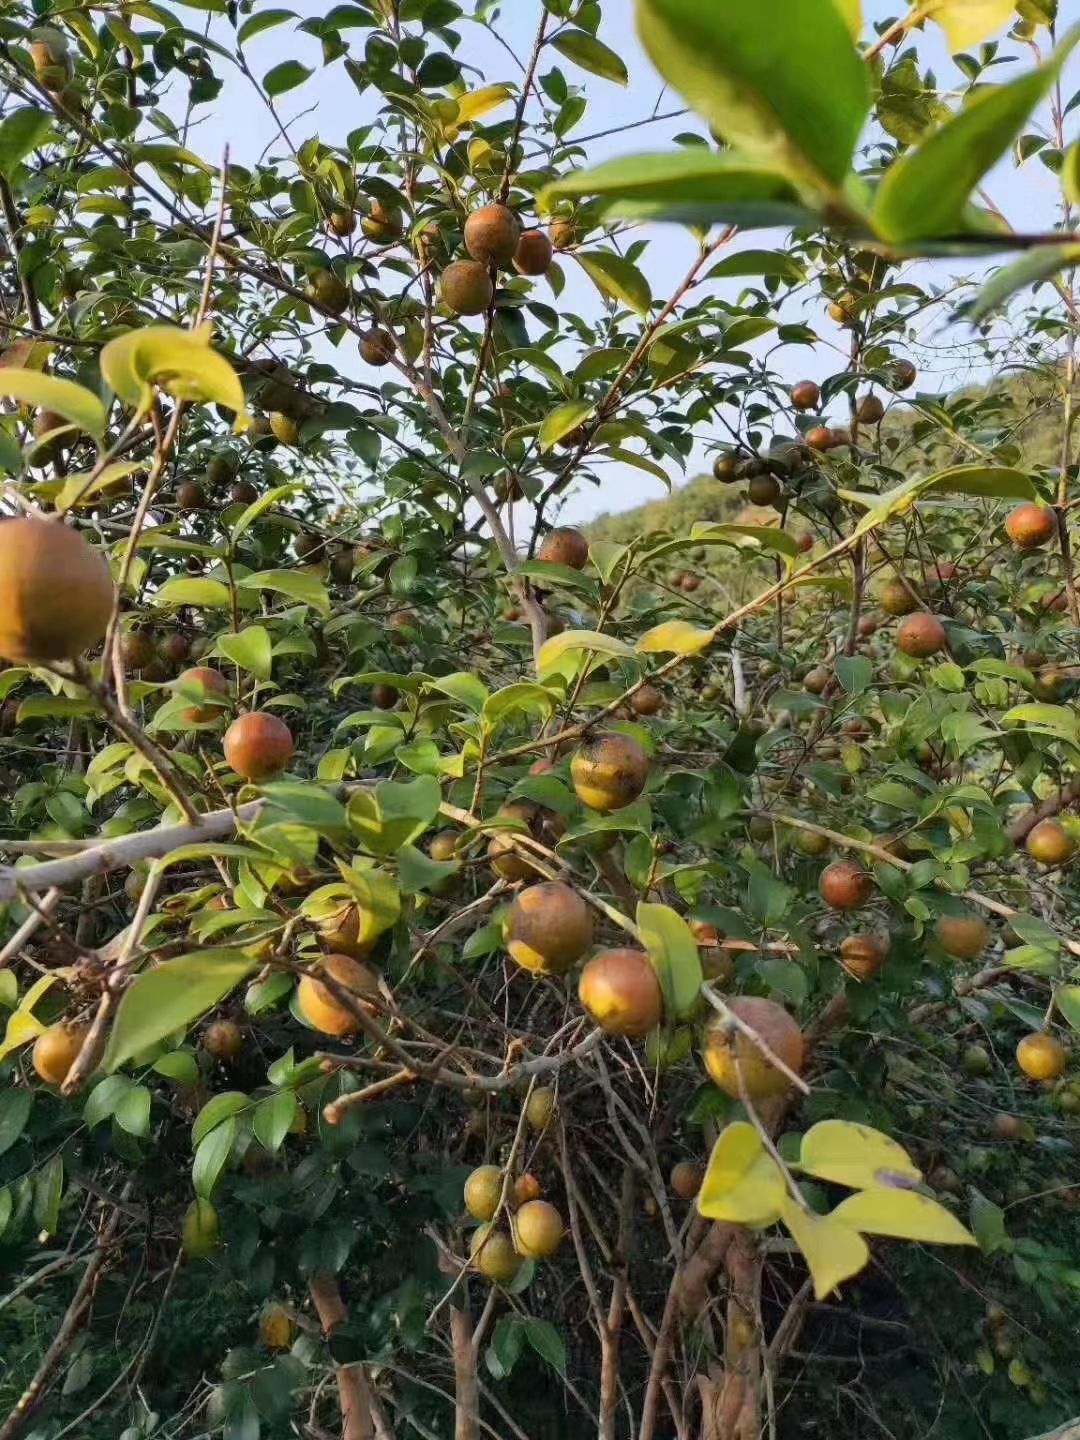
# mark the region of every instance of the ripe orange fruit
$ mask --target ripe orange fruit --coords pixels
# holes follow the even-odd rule
[[[726,1021],[718,1018],[707,1031],[703,1054],[706,1069],[716,1085],[733,1098],[740,1099],[739,1072],[748,1097],[753,1101],[783,1094],[790,1088],[790,1081],[783,1072],[775,1068],[749,1037],[737,1029],[732,1034]],[[799,1025],[782,1006],[768,999],[744,996],[729,1000],[728,1005],[733,1014],[754,1030],[777,1057],[795,1073],[800,1073],[805,1061],[805,1041]]]
[[[571,760],[571,779],[576,795],[583,804],[603,812],[614,810],[629,804],[641,794],[648,778],[649,760],[641,745],[630,736],[619,732],[607,732],[586,741]]]
[[[320,943],[328,953],[344,954],[354,959],[364,959],[374,947],[374,939],[367,938],[367,915],[355,901],[346,900],[335,909],[318,917],[317,926]]]
[[[511,908],[507,925],[508,950],[513,959],[524,968],[535,972],[562,975],[579,959],[592,944],[593,926],[589,907],[576,890],[562,882],[554,881],[530,886],[518,895]]]
[[[587,962],[581,974],[578,992],[581,1004],[598,1026],[609,1033],[639,1038],[660,1023],[663,1015],[663,994],[657,974],[648,956],[640,950],[624,948],[603,952]]]
[[[464,1202],[469,1213],[476,1219],[482,1221],[490,1221],[496,1213],[502,1193],[503,1185],[503,1173],[497,1165],[483,1165],[473,1170],[467,1178],[464,1188]]]
[[[519,1208],[514,1221],[514,1235],[517,1252],[527,1258],[542,1259],[554,1254],[561,1244],[565,1231],[563,1219],[556,1207],[542,1198],[528,1202]]]
[[[75,530],[57,520],[26,518],[0,520],[0,657],[11,662],[44,662],[75,659],[103,638],[112,611],[115,591],[106,560]]]
[[[908,655],[917,658],[927,658],[947,648],[947,636],[943,625],[937,617],[927,612],[920,611],[909,615],[897,626],[896,643],[899,650]]]
[[[816,408],[820,404],[821,394],[819,385],[811,380],[804,380],[796,383],[791,389],[790,394],[791,402],[797,410],[804,411]]]
[[[820,452],[824,452],[834,447],[833,430],[823,425],[815,425],[808,430],[804,437],[806,444],[811,448]]]
[[[824,901],[832,908],[840,910],[858,909],[866,904],[874,889],[873,878],[854,860],[840,860],[824,868],[819,880],[819,891]]]
[[[689,1201],[695,1198],[699,1191],[704,1177],[704,1172],[701,1166],[691,1161],[679,1161],[671,1170],[669,1179],[670,1187],[679,1198]]]
[[[323,982],[311,975],[301,977],[297,992],[297,1007],[309,1025],[326,1034],[342,1037],[357,1033],[362,1026],[356,1016]],[[378,996],[378,975],[370,966],[345,954],[331,954],[322,957],[319,968],[354,996],[358,1005],[368,1010],[372,1007],[368,1002]]]
[[[486,1223],[478,1227],[471,1238],[470,1251],[475,1269],[486,1278],[500,1284],[508,1284],[516,1277],[521,1264],[521,1258],[515,1249],[511,1237],[503,1230]]]
[[[1071,858],[1077,846],[1070,832],[1056,819],[1047,818],[1037,823],[1028,834],[1025,841],[1025,847],[1029,855],[1040,864],[1050,867],[1063,865]]]
[[[857,933],[845,937],[840,946],[841,963],[844,969],[856,979],[867,980],[874,978],[884,966],[889,949],[887,941],[876,935],[868,933]]]
[[[1068,1062],[1068,1052],[1056,1037],[1046,1032],[1035,1032],[1022,1038],[1016,1049],[1017,1063],[1025,1075],[1034,1080],[1053,1080],[1062,1074]]]
[[[543,276],[551,266],[554,248],[551,239],[543,230],[532,229],[522,232],[513,259],[514,268],[519,274],[529,276]]]
[[[524,1173],[515,1180],[513,1190],[515,1200],[519,1206],[538,1199],[542,1196],[542,1186],[537,1177],[530,1173]]]
[[[1009,537],[1018,548],[1026,550],[1040,547],[1053,538],[1057,531],[1057,513],[1049,507],[1029,502],[1018,506],[1011,511],[1005,522],[1005,528]]]
[[[225,676],[212,667],[196,666],[183,671],[178,678],[177,684],[200,685],[207,694],[227,696],[229,687]],[[214,704],[186,706],[180,713],[180,717],[185,723],[194,724],[212,723],[224,713],[222,706]]]
[[[476,260],[463,260],[450,263],[441,273],[439,285],[440,299],[447,308],[458,315],[478,315],[484,313],[491,304],[494,294],[491,278],[485,266]]]
[[[582,532],[572,527],[562,526],[551,529],[538,549],[537,556],[542,561],[561,564],[579,570],[585,567],[589,557],[589,549],[588,540]]]
[[[243,714],[232,722],[225,734],[223,744],[225,758],[232,769],[243,778],[253,782],[267,779],[283,770],[293,755],[295,747],[291,732],[286,724],[273,714],[256,711]]]
[[[990,937],[989,925],[978,915],[969,914],[965,915],[944,915],[939,918],[935,926],[935,935],[943,950],[954,958],[971,960],[976,958],[985,949]]]
[[[486,265],[508,266],[514,259],[521,237],[520,223],[512,210],[501,204],[490,204],[474,211],[467,217],[464,227],[465,248],[472,259]]]
[[[50,1026],[37,1037],[32,1050],[32,1062],[37,1075],[49,1084],[61,1086],[80,1051],[90,1028],[86,1025],[58,1022]]]

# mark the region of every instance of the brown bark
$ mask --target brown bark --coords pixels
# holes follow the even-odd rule
[[[361,1363],[334,1366],[342,1421],[341,1440],[394,1440],[388,1421],[374,1398],[366,1371]],[[309,1280],[309,1291],[325,1336],[330,1339],[334,1332],[347,1318],[347,1312],[335,1277],[327,1272],[318,1272]]]
[[[725,1330],[725,1368],[723,1381],[710,1423],[715,1423],[715,1440],[759,1440],[761,1432],[761,1404],[762,1356],[759,1320],[762,1255],[751,1232],[739,1228],[727,1252],[726,1267],[729,1286]],[[702,1440],[709,1440],[710,1434],[703,1420]]]
[[[451,1305],[450,1323],[455,1379],[455,1440],[476,1440],[479,1435],[479,1392],[477,1376],[477,1358],[473,1342],[473,1329],[468,1311]]]

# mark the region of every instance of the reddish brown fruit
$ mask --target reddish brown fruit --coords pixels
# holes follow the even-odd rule
[[[704,1175],[702,1167],[694,1162],[680,1161],[673,1166],[669,1179],[670,1188],[680,1198],[687,1201],[694,1199],[700,1190]]]
[[[232,1020],[220,1020],[210,1025],[203,1038],[203,1046],[209,1054],[220,1060],[232,1060],[242,1051],[244,1041],[243,1030]]]
[[[359,344],[360,354],[365,363],[375,367],[381,367],[391,362],[395,348],[393,336],[388,330],[373,326],[362,334]]]
[[[160,652],[163,659],[172,665],[179,665],[189,658],[191,647],[190,640],[179,632],[173,631],[163,637],[160,647]]]
[[[537,973],[564,975],[592,945],[593,929],[590,909],[577,891],[563,882],[553,881],[530,886],[519,894],[512,905],[507,923],[507,947],[512,958],[524,968]]]
[[[541,1184],[536,1176],[530,1173],[524,1173],[515,1180],[513,1190],[515,1200],[520,1206],[541,1198],[543,1192]]]
[[[520,224],[513,212],[505,205],[491,204],[472,212],[466,220],[464,227],[464,241],[466,250],[473,260],[485,266],[509,266],[513,260],[521,237]]]
[[[259,490],[250,480],[242,479],[234,482],[230,488],[229,497],[231,503],[247,506],[254,503],[259,497]]]
[[[561,216],[555,218],[552,222],[549,233],[555,250],[563,251],[573,246],[578,239],[576,222],[572,217]]]
[[[795,383],[790,392],[791,401],[796,410],[805,411],[817,408],[821,400],[821,391],[819,385],[810,379]]]
[[[856,411],[857,418],[860,423],[870,425],[878,424],[883,419],[885,412],[885,407],[880,397],[869,393],[859,401]]]
[[[157,654],[150,638],[144,631],[129,631],[123,635],[120,642],[121,656],[126,669],[130,671],[140,670],[152,664]]]
[[[894,388],[898,390],[906,390],[914,384],[918,373],[914,364],[909,359],[897,359],[892,362],[891,368]]]
[[[513,264],[516,271],[520,274],[528,276],[541,276],[545,274],[552,263],[554,247],[550,238],[543,230],[533,229],[522,232],[514,256]]]
[[[587,962],[580,979],[578,993],[581,1004],[598,1026],[609,1033],[639,1038],[661,1023],[663,1015],[663,995],[657,973],[647,955],[639,950],[625,948],[603,952]]]
[[[804,687],[810,694],[821,695],[827,687],[831,678],[831,672],[824,667],[815,667],[808,672],[803,681]]]
[[[687,593],[692,593],[696,592],[700,585],[700,581],[699,577],[693,574],[687,573],[681,577],[680,585],[683,591]]]
[[[368,965],[347,955],[333,954],[322,957],[319,968],[353,996],[354,1007],[350,1007],[319,979],[309,975],[302,977],[297,990],[297,1005],[305,1020],[316,1030],[339,1037],[357,1033],[362,1027],[353,1008],[371,1011],[371,1001],[378,996],[378,974]]]
[[[225,758],[232,769],[243,778],[250,781],[262,781],[278,773],[286,767],[295,750],[292,734],[287,725],[275,715],[256,711],[237,716],[226,732],[223,744]]]
[[[1017,548],[1024,550],[1039,548],[1053,538],[1057,531],[1056,513],[1052,508],[1032,503],[1025,503],[1014,508],[1007,517],[1005,527],[1007,534]]]
[[[177,508],[182,512],[192,512],[206,509],[210,504],[205,490],[201,483],[194,481],[187,481],[180,486],[176,492]]]
[[[1040,864],[1049,867],[1055,867],[1067,863],[1072,857],[1076,848],[1076,843],[1067,829],[1057,819],[1049,818],[1038,822],[1027,835],[1025,845],[1028,854]]]
[[[33,518],[0,520],[0,657],[14,663],[76,659],[103,637],[113,608],[114,587],[105,559],[76,531],[58,521]]]
[[[769,474],[763,474],[752,477],[748,483],[747,492],[748,499],[753,505],[776,508],[782,497],[783,492],[780,484],[775,477]]]
[[[484,313],[491,304],[494,292],[490,276],[484,265],[474,260],[452,262],[444,269],[440,278],[440,297],[446,308],[459,315],[478,315]]]
[[[817,425],[810,428],[806,433],[804,437],[806,444],[816,451],[823,452],[833,448],[834,442],[833,436],[834,432],[831,428],[823,425]]]
[[[705,1066],[714,1083],[732,1098],[740,1099],[744,1091],[752,1101],[782,1095],[792,1086],[788,1076],[774,1066],[754,1041],[740,1029],[732,1027],[725,1018],[719,1017],[708,1029],[703,1050]],[[799,1025],[782,1006],[768,999],[742,996],[729,1000],[728,1007],[733,1015],[756,1032],[777,1058],[796,1074],[801,1072],[805,1059],[805,1041]]]
[[[577,798],[592,809],[607,812],[628,805],[641,794],[648,778],[649,768],[648,756],[635,739],[619,732],[608,732],[585,742],[571,760],[571,779]]]
[[[896,636],[897,648],[905,654],[917,658],[927,658],[947,649],[947,636],[941,621],[934,615],[921,611],[908,615],[898,626]]]
[[[588,540],[582,532],[572,527],[558,527],[548,532],[537,553],[539,559],[546,562],[561,564],[580,571],[587,564],[589,556]]]
[[[814,537],[811,533],[807,532],[799,536],[797,541],[798,549],[802,554],[808,552],[813,548],[815,541]]]
[[[396,688],[389,684],[380,682],[372,686],[371,697],[373,705],[377,708],[387,710],[393,709],[399,700],[399,693]]]
[[[522,829],[514,828],[492,834],[487,846],[487,856],[493,870],[503,878],[512,881],[535,879],[537,872],[527,857],[527,851],[515,848],[515,837],[523,835]],[[525,827],[525,834],[531,834],[539,822],[539,807],[527,801],[519,800],[510,803],[500,809],[496,819],[515,820]]]
[[[969,960],[975,959],[985,948],[990,938],[989,926],[980,916],[970,915],[944,915],[939,918],[935,926],[935,934],[938,942],[946,953],[955,958]]]
[[[1023,1131],[1022,1122],[1015,1116],[1004,1112],[1000,1112],[994,1116],[993,1131],[996,1138],[1008,1141],[1014,1141],[1021,1138]]]
[[[819,891],[826,904],[836,910],[851,910],[860,908],[868,902],[874,889],[873,878],[854,860],[840,860],[824,868],[819,880]]]
[[[178,679],[177,684],[185,683],[195,685],[201,685],[206,692],[224,697],[228,695],[229,687],[226,678],[218,671],[210,667],[193,667],[182,672]],[[191,705],[180,712],[180,717],[185,723],[194,724],[210,723],[219,718],[224,712],[220,705]]]
[[[647,717],[657,715],[663,707],[663,695],[657,688],[648,684],[644,684],[631,695],[629,702],[630,708],[635,715]]]
[[[877,935],[866,933],[857,933],[845,937],[840,946],[841,963],[844,969],[855,978],[865,981],[874,978],[884,966],[889,949],[887,941]]]

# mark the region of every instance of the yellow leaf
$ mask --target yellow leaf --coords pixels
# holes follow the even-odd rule
[[[15,368],[42,371],[49,356],[55,347],[52,343],[33,340],[19,340],[6,347],[0,355],[0,369]]]
[[[537,667],[541,679],[552,673],[564,655],[577,650],[590,650],[618,657],[627,657],[634,653],[630,647],[615,637],[593,631],[583,630],[579,631],[566,631],[552,637],[545,642],[538,656]]]
[[[76,505],[82,506],[89,504],[99,495],[135,472],[145,467],[145,463],[117,462],[107,466],[91,480],[92,471],[68,476],[58,486],[48,481],[42,487],[35,487],[35,493],[40,493],[52,488],[56,507],[61,513]]]
[[[840,12],[854,39],[858,39],[861,33],[863,21],[861,0],[833,0],[836,7]]]
[[[700,629],[685,621],[677,620],[663,623],[642,635],[635,646],[638,653],[657,653],[696,654],[709,646],[715,638],[712,629]]]
[[[890,1176],[897,1176],[916,1183],[922,1179],[921,1173],[898,1143],[880,1132],[867,1126],[840,1120],[827,1120],[814,1125],[802,1138],[799,1162],[801,1170],[819,1179],[841,1184],[854,1189],[863,1189],[887,1184]]]
[[[989,39],[1010,22],[1016,10],[1015,0],[937,0],[937,4],[921,6],[923,13],[927,13],[944,29],[950,50],[954,54]]]
[[[0,395],[58,414],[97,440],[105,433],[107,421],[106,411],[99,398],[91,391],[72,381],[44,374],[35,370],[0,367]]]
[[[444,138],[452,138],[461,127],[471,123],[507,101],[511,95],[510,88],[502,83],[484,87],[456,98],[456,112],[453,119],[444,120],[442,127]]]
[[[3,1040],[0,1044],[0,1063],[4,1060],[10,1052],[36,1038],[46,1027],[32,1015],[33,1006],[61,976],[61,972],[57,971],[41,976],[30,988],[20,1002],[18,1008],[9,1016]]]
[[[176,398],[189,401],[217,403],[237,413],[236,429],[245,429],[249,421],[240,381],[228,360],[212,348],[210,325],[203,325],[193,332],[166,325],[155,325],[128,332],[107,343],[101,354],[101,371],[107,382],[122,400],[144,413],[151,406],[155,384]]]
[[[802,1210],[789,1196],[784,1195],[781,1211],[783,1222],[794,1238],[807,1262],[814,1285],[815,1297],[819,1300],[825,1299],[844,1281],[859,1273],[870,1260],[869,1247],[860,1235],[831,1216],[821,1216]]]
[[[936,1201],[914,1191],[877,1187],[848,1197],[832,1213],[831,1218],[861,1232],[936,1244],[977,1245],[974,1236],[947,1210]]]
[[[756,1130],[748,1122],[738,1121],[729,1125],[719,1137],[714,1147],[697,1200],[698,1212],[709,1219],[734,1222],[756,1227],[773,1224],[780,1214],[784,1198],[784,1180],[776,1164],[766,1151]]]

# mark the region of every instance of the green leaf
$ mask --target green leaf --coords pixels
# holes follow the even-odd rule
[[[237,580],[237,587],[242,589],[269,590],[284,594],[290,598],[309,606],[325,617],[330,616],[330,603],[326,586],[314,575],[301,571],[274,569],[245,576]]]
[[[228,608],[230,604],[230,592],[228,586],[219,581],[178,576],[167,580],[154,596],[154,603],[163,607],[192,606],[198,608]]]
[[[821,1216],[803,1209],[788,1195],[783,1194],[781,1209],[783,1222],[794,1238],[807,1263],[813,1281],[815,1297],[823,1301],[842,1283],[862,1271],[870,1259],[870,1251],[862,1237],[832,1216]]]
[[[269,680],[272,672],[272,641],[269,633],[263,626],[249,626],[239,632],[219,635],[215,647],[218,652],[234,662],[237,666],[263,680]]]
[[[956,493],[995,498],[1036,499],[1037,493],[1030,476],[1019,470],[978,465],[956,466],[927,476],[913,478],[880,495],[872,495],[857,491],[839,490],[838,495],[852,503],[866,507],[868,511],[856,528],[855,535],[863,534],[878,527],[895,516],[907,513],[923,495],[931,493]]]
[[[20,162],[33,150],[45,142],[52,128],[52,116],[43,110],[29,106],[14,110],[0,122],[0,175],[10,180]]]
[[[847,694],[858,694],[865,690],[873,679],[873,664],[867,656],[840,656],[835,660],[834,668],[837,679]]]
[[[572,400],[559,405],[549,412],[541,424],[538,432],[541,449],[548,450],[573,431],[595,412],[595,403],[587,400]]]
[[[1008,150],[1029,115],[1051,89],[1069,53],[1080,38],[1080,29],[1075,29],[1059,45],[1048,62],[1011,82],[978,90],[963,109],[914,149],[891,164],[878,189],[871,215],[874,228],[884,240],[899,244],[965,232],[965,210],[969,197],[982,178]]]
[[[298,1103],[295,1093],[291,1090],[281,1090],[276,1094],[265,1098],[256,1105],[252,1119],[253,1132],[260,1143],[269,1153],[275,1153],[281,1146],[297,1113]]]
[[[827,1120],[814,1125],[802,1138],[799,1155],[799,1168],[818,1179],[859,1189],[882,1185],[887,1177],[899,1177],[906,1181],[918,1183],[922,1179],[921,1173],[901,1146],[886,1135],[867,1126],[842,1120]]]
[[[567,1372],[567,1357],[566,1346],[561,1334],[550,1321],[529,1316],[524,1322],[522,1327],[527,1341],[536,1353],[553,1367],[559,1375],[565,1377]]]
[[[192,1128],[192,1144],[197,1145],[214,1129],[221,1125],[229,1118],[248,1110],[252,1104],[246,1093],[235,1091],[226,1091],[213,1096],[200,1110]]]
[[[217,1126],[197,1145],[192,1166],[192,1184],[197,1197],[204,1200],[209,1199],[229,1157],[238,1132],[238,1123],[235,1116],[231,1116]]]
[[[1074,710],[1069,707],[1040,703],[1026,703],[1011,708],[1000,717],[1003,725],[1020,725],[1029,730],[1034,729],[1076,742],[1078,738],[1078,718]]]
[[[93,392],[74,382],[29,369],[6,366],[0,368],[0,396],[62,415],[68,421],[96,439],[102,439],[107,425],[107,414],[104,406]]]
[[[64,1172],[63,1161],[61,1155],[52,1155],[37,1173],[34,1184],[33,1217],[35,1228],[45,1235],[54,1235],[58,1222],[63,1188]]]
[[[121,400],[137,409],[140,414],[147,412],[153,401],[153,387],[157,385],[175,398],[195,403],[217,403],[237,413],[237,427],[244,427],[249,421],[241,382],[228,360],[213,349],[211,327],[206,323],[193,332],[167,325],[156,325],[129,331],[108,342],[102,350],[100,360],[102,375]]]
[[[731,254],[719,262],[709,273],[708,279],[733,277],[778,276],[792,283],[797,283],[805,277],[805,266],[796,258],[784,252],[747,249]]]
[[[302,493],[305,487],[296,481],[286,484],[280,485],[263,494],[245,508],[233,526],[230,536],[230,545],[235,547],[237,540],[248,530],[255,519],[269,509],[295,494]]]
[[[270,69],[263,77],[263,86],[269,96],[274,97],[293,89],[305,82],[314,72],[294,58],[281,62]]]
[[[791,182],[781,173],[700,146],[667,153],[642,154],[609,161],[593,169],[574,172],[548,186],[541,198],[547,206],[560,197],[599,196],[605,213],[615,218],[653,219],[703,226],[722,222],[750,226],[796,224],[808,217]]]
[[[579,28],[560,31],[550,42],[563,56],[589,72],[624,86],[628,83],[628,74],[625,64],[617,54],[593,35]]]
[[[132,1085],[118,1101],[113,1110],[113,1115],[118,1126],[128,1134],[138,1138],[144,1138],[150,1134],[151,1094],[147,1087],[140,1085]]]
[[[599,632],[584,630],[563,632],[548,639],[543,646],[538,657],[537,666],[541,679],[553,673],[564,656],[577,650],[587,650],[618,657],[629,657],[635,653],[631,647],[616,637]]]
[[[468,672],[458,672],[429,681],[429,689],[439,691],[462,703],[475,714],[481,713],[489,697],[487,687],[475,676]]]
[[[641,315],[647,314],[652,302],[651,290],[647,279],[633,263],[621,256],[609,251],[595,250],[587,252],[576,252],[576,258],[602,295],[622,302]]]
[[[1080,263],[1080,244],[1046,244],[1035,246],[1012,263],[998,269],[980,289],[974,299],[958,308],[957,315],[978,324],[1007,303],[1010,298],[1020,290],[1050,278],[1062,271]],[[1080,144],[1074,148],[1080,150]]]
[[[933,1199],[909,1189],[874,1187],[850,1196],[834,1209],[830,1218],[861,1232],[937,1244],[976,1245],[975,1239],[956,1217]]]
[[[697,1199],[697,1210],[705,1218],[742,1224],[757,1228],[773,1224],[780,1214],[785,1192],[783,1177],[775,1162],[765,1150],[757,1131],[746,1121],[736,1121],[726,1127],[715,1143]]]
[[[348,817],[350,828],[370,854],[379,856],[392,854],[403,845],[413,843],[430,825],[439,813],[442,797],[439,781],[431,775],[421,775],[411,782],[384,781],[369,790],[355,792],[349,800]]]
[[[992,1254],[1004,1247],[1008,1241],[1004,1213],[1000,1208],[975,1188],[971,1194],[970,1218],[972,1231],[983,1254]]]
[[[7,1088],[0,1092],[0,1156],[10,1149],[20,1137],[28,1121],[33,1102],[33,1092],[28,1089]]]
[[[1061,1015],[1074,1030],[1080,1033],[1080,985],[1062,986],[1057,992],[1056,997],[1057,1007]]]
[[[641,42],[663,76],[730,145],[786,173],[796,184],[831,190],[844,182],[871,102],[871,70],[856,49],[848,25],[831,0],[757,0],[753,3],[702,4],[700,0],[637,0],[636,11]]]
[[[642,941],[651,958],[660,978],[665,998],[665,1012],[677,1019],[684,1019],[696,1009],[704,977],[698,944],[685,920],[667,905],[641,902],[637,907],[636,922]]]
[[[171,1033],[185,1027],[212,1008],[257,966],[258,962],[239,950],[210,948],[182,955],[137,975],[122,997],[103,1062],[106,1072],[114,1071],[127,1060],[157,1045]]]
[[[296,18],[296,13],[290,10],[282,9],[275,9],[251,16],[240,26],[237,37],[239,43],[243,44],[263,31],[277,25],[290,18]]]

